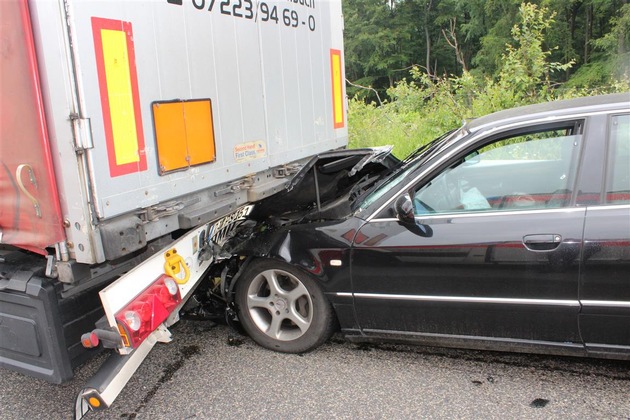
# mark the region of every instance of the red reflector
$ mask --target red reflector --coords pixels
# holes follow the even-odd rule
[[[152,332],[169,316],[181,301],[181,297],[178,286],[172,278],[165,275],[163,275],[145,289],[132,301],[115,315],[125,345],[135,348]]]
[[[93,348],[98,346],[99,344],[99,339],[97,335],[93,332],[91,333],[87,333],[82,335],[81,340],[83,347],[88,348]]]

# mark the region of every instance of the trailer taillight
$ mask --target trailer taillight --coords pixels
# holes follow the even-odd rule
[[[126,306],[115,314],[115,318],[125,346],[135,348],[168,317],[182,300],[178,285],[174,279],[166,275],[162,275],[153,283],[143,291],[132,301]]]

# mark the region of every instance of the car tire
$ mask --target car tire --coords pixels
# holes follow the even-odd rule
[[[235,299],[239,319],[244,329],[256,343],[268,349],[286,353],[301,353],[310,351],[324,343],[331,335],[336,324],[334,314],[330,303],[315,280],[309,275],[301,270],[286,263],[274,260],[260,259],[250,263],[237,283]]]

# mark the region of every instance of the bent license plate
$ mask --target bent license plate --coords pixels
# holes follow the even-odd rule
[[[217,245],[222,246],[228,238],[230,233],[249,215],[254,205],[246,205],[241,207],[232,213],[220,219],[210,226],[208,236],[210,241]]]

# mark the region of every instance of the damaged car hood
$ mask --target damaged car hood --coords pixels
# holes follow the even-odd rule
[[[341,169],[347,169],[348,165],[355,162],[359,157],[360,159],[348,172],[348,177],[351,177],[360,171],[369,163],[379,163],[385,160],[389,155],[391,158],[392,145],[362,149],[332,151],[314,156],[308,163],[303,166],[293,178],[286,188],[289,191],[301,183],[306,176],[318,163],[325,159],[333,160],[325,165],[323,163],[320,169],[325,172],[330,172]]]
[[[401,162],[391,154],[392,146],[370,148],[332,151],[316,155],[306,164],[301,169],[288,184],[285,190],[259,202],[255,206],[249,218],[260,221],[272,219],[281,224],[296,221],[329,220],[342,218],[350,214],[352,202],[378,180]]]

